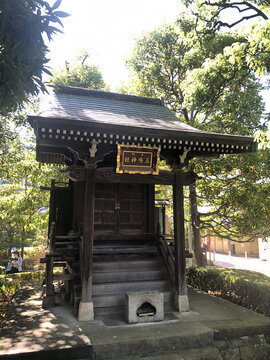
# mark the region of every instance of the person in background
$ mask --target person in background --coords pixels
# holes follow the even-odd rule
[[[11,258],[13,259],[9,260],[8,264],[8,268],[6,270],[6,274],[8,274],[17,273],[18,271],[17,259]]]
[[[15,255],[17,263],[18,272],[21,272],[22,270],[22,258],[19,253],[20,252],[16,252]]]
[[[10,258],[8,261],[7,267],[5,271],[5,274],[9,274],[11,272],[12,268],[12,261]]]

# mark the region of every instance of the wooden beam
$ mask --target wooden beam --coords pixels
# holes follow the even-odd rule
[[[186,274],[185,251],[185,243],[184,220],[184,207],[183,184],[183,175],[181,169],[175,169],[175,183],[173,187],[174,225],[174,239],[175,248],[174,252],[175,260],[175,290],[177,295],[187,295],[186,282]]]
[[[81,301],[84,303],[88,303],[92,301],[92,274],[93,252],[94,226],[94,209],[95,201],[94,203],[95,195],[95,172],[94,165],[88,165],[85,171],[86,172],[84,188],[84,205],[83,230],[82,251],[81,255],[82,263],[82,271],[81,275],[82,285],[82,294]]]
[[[174,173],[169,171],[160,171],[160,175],[151,175],[129,174],[116,174],[114,168],[98,168],[96,174],[96,182],[103,183],[131,183],[152,184],[173,185],[174,181]]]
[[[236,145],[253,146],[254,142],[253,138],[248,136],[234,135],[210,133],[199,130],[197,132],[185,130],[162,129],[150,128],[126,125],[110,124],[106,124],[106,133],[109,134],[127,135],[131,136],[155,138],[176,140],[177,139],[185,141],[212,142]],[[104,130],[104,124],[90,121],[66,119],[49,117],[28,116],[30,123],[37,119],[37,125],[39,129],[43,127],[46,128],[52,128],[52,123],[54,129],[64,129],[76,131],[98,132],[103,134]]]

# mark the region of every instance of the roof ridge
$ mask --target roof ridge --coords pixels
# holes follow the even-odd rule
[[[56,93],[63,94],[69,94],[83,96],[99,97],[101,98],[118,100],[123,101],[128,101],[137,103],[141,103],[157,105],[164,106],[164,100],[159,98],[155,98],[133,95],[122,94],[120,93],[103,91],[83,88],[67,86],[60,85],[56,84],[54,88],[54,92]]]

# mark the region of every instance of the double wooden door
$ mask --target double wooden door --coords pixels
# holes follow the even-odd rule
[[[95,206],[95,217],[94,221],[95,227],[95,232],[100,234],[113,233],[117,234],[126,233],[130,234],[143,233],[145,230],[146,225],[145,214],[146,214],[145,207],[145,185],[141,184],[104,184],[96,183]]]

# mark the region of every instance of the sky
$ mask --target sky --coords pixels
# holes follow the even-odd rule
[[[71,15],[66,18],[61,18],[64,26],[62,30],[63,34],[58,33],[54,35],[53,40],[48,44],[50,51],[49,55],[50,61],[48,64],[52,69],[61,69],[65,67],[65,60],[72,64],[81,50],[86,50],[90,56],[88,60],[90,64],[98,66],[102,73],[105,83],[110,86],[111,91],[115,91],[120,87],[122,82],[127,82],[128,78],[128,71],[125,66],[125,59],[130,55],[135,44],[136,39],[140,38],[144,32],[150,31],[159,27],[165,22],[171,22],[175,21],[181,12],[186,11],[180,0],[70,0],[63,0],[58,10],[66,12]],[[263,91],[263,96],[266,102],[266,110],[270,112],[269,90]],[[234,18],[234,13],[230,12],[229,20]],[[56,0],[48,0],[51,6]]]
[[[65,67],[65,61],[72,63],[79,51],[83,49],[87,50],[90,55],[89,62],[98,66],[102,73],[105,81],[112,89],[128,78],[128,72],[125,66],[125,59],[131,52],[135,44],[135,39],[141,37],[143,32],[152,30],[159,27],[165,22],[170,22],[175,21],[179,13],[184,10],[183,6],[179,0],[75,0],[62,0],[62,3],[58,10],[64,11],[70,14],[69,17],[61,19],[64,25],[63,34],[57,34],[53,36],[53,41],[49,43],[50,55],[51,60],[48,65],[53,69],[57,68],[60,69]],[[50,1],[51,5],[55,1]]]

